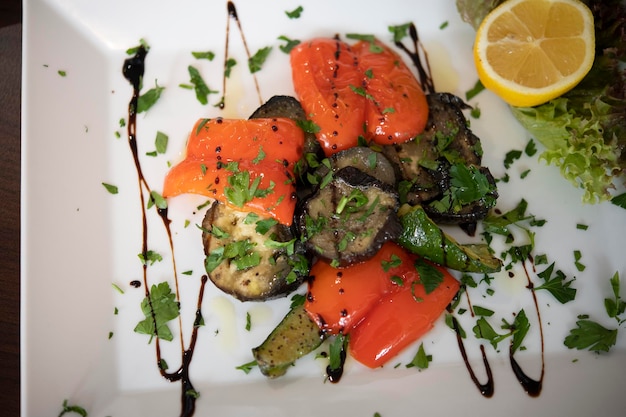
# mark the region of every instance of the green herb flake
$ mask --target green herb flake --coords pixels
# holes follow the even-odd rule
[[[257,366],[257,362],[256,361],[253,361],[237,366],[236,369],[239,370],[243,371],[245,374],[249,374],[253,368]]]
[[[252,324],[251,315],[249,312],[246,312],[246,319],[245,330],[250,332]]]
[[[522,152],[523,151],[516,150],[512,150],[508,152],[505,154],[504,165],[505,169],[509,169],[515,161],[521,158]]]
[[[163,259],[161,255],[151,250],[147,250],[145,254],[143,253],[139,253],[138,256],[143,265],[153,265],[157,262],[161,262]]]
[[[280,45],[279,48],[283,53],[288,54],[289,54],[294,47],[295,47],[302,42],[301,41],[296,39],[291,39],[283,35],[282,35],[277,38],[277,39],[285,42],[285,44],[284,45]]]
[[[145,47],[143,48],[147,51],[151,50],[149,45],[145,39],[141,38],[139,41],[139,45],[130,48],[126,50],[126,54],[128,55],[132,55],[136,54],[140,47]]]
[[[419,275],[419,279],[425,289],[426,294],[429,294],[437,288],[443,281],[443,273],[433,265],[420,258],[415,261],[414,266]]]
[[[369,51],[373,53],[380,53],[384,51],[383,47],[382,47],[376,43],[376,36],[369,34],[365,34],[349,33],[345,35],[349,39],[357,40],[361,41],[365,41],[369,43]]]
[[[474,313],[478,316],[491,317],[494,313],[494,311],[477,305],[473,305]]]
[[[524,151],[525,154],[530,157],[534,156],[537,152],[536,144],[533,139],[530,139],[525,148]]]
[[[62,406],[62,410],[58,416],[58,417],[62,417],[64,415],[68,413],[73,413],[78,414],[83,417],[87,417],[88,415],[87,411],[82,407],[75,405],[71,405],[69,404],[67,399],[65,399]]]
[[[423,343],[421,343],[419,347],[417,352],[413,358],[411,362],[406,365],[407,368],[416,367],[421,370],[428,368],[430,362],[432,362],[432,355],[427,355],[424,349]]]
[[[465,93],[466,101],[470,101],[472,99],[484,90],[486,89],[480,80],[477,80],[473,87]]]
[[[229,78],[231,74],[232,69],[236,66],[237,62],[235,59],[231,58],[230,58],[226,60],[224,66],[224,76],[227,78]]]
[[[252,74],[257,72],[261,70],[263,65],[268,57],[273,47],[269,46],[260,49],[251,57],[249,58],[248,63],[249,70]]]
[[[214,60],[215,54],[211,51],[206,51],[202,52],[198,51],[192,51],[191,53],[195,59],[206,59],[210,61]]]
[[[575,299],[577,290],[571,287],[573,280],[567,280],[566,276],[562,271],[558,270],[554,273],[555,263],[550,264],[545,270],[536,275],[544,280],[543,284],[539,286],[535,286],[533,290],[546,290],[552,294],[560,303],[564,304]]]
[[[588,230],[588,227],[590,226],[583,224],[577,224],[576,227],[576,229],[581,230]]]
[[[67,72],[63,70],[59,70],[57,71],[60,76],[62,77],[66,77],[67,73]]]
[[[167,201],[161,194],[154,190],[153,189],[150,193],[150,197],[148,201],[147,206],[148,209],[152,207],[152,206],[156,206],[158,209],[163,210],[167,208]]]
[[[145,297],[141,304],[141,309],[145,317],[145,319],[138,323],[134,330],[137,333],[150,335],[152,340],[153,335],[161,339],[169,341],[173,340],[173,335],[166,323],[178,317],[179,313],[179,304],[176,300],[176,295],[172,292],[168,282],[163,282],[157,285],[152,285],[148,297]]]
[[[296,124],[306,133],[318,133],[321,129],[319,125],[310,120],[296,120]]]
[[[303,11],[303,7],[302,6],[298,6],[297,8],[291,11],[285,11],[285,13],[289,19],[296,19],[300,18]]]
[[[155,87],[149,90],[145,93],[141,95],[138,99],[136,112],[139,113],[145,112],[151,108],[160,98],[162,93],[165,88],[158,85],[156,78],[155,81]]]
[[[607,314],[610,318],[615,318],[620,326],[626,319],[621,319],[620,317],[626,310],[626,302],[620,298],[620,284],[619,273],[617,270],[610,281],[613,293],[613,299],[609,298],[605,298],[604,303]]]
[[[118,188],[117,186],[106,183],[103,182],[102,184],[107,191],[111,194],[118,194]]]
[[[611,198],[611,203],[619,207],[626,209],[626,193],[623,193],[618,195]]]
[[[124,290],[116,284],[114,283],[112,283],[112,285],[113,289],[114,289],[119,293],[123,295],[124,294]]]
[[[392,254],[389,260],[382,260],[381,263],[381,267],[383,268],[384,272],[388,272],[391,268],[399,267],[402,263],[402,259],[395,254]]]
[[[596,322],[588,319],[579,317],[579,319],[576,323],[576,328],[570,330],[564,341],[565,346],[571,349],[585,350],[584,349],[596,352],[608,352],[613,345],[615,345],[617,337],[617,329],[608,329]]]
[[[217,91],[211,90],[205,82],[202,77],[198,69],[190,65],[189,64],[188,70],[190,77],[190,81],[194,88],[197,100],[203,105],[206,105],[208,102],[208,96],[213,93],[217,93]]]
[[[393,34],[393,41],[396,42],[400,42],[404,37],[408,36],[408,31],[410,27],[411,23],[407,23],[405,24],[392,26],[388,26],[388,31]]]
[[[329,366],[330,370],[335,370],[340,369],[343,364],[349,339],[349,335],[337,334],[329,346]]]
[[[155,144],[157,153],[161,154],[165,153],[167,149],[168,139],[168,135],[164,134],[163,132],[157,131],[155,140]]]

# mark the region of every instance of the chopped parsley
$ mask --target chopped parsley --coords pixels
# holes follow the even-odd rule
[[[75,405],[70,405],[69,406],[67,398],[63,401],[62,410],[58,417],[61,417],[68,413],[73,413],[78,414],[83,417],[87,417],[88,415],[87,411],[82,407]]]
[[[269,46],[260,49],[251,57],[250,57],[248,61],[248,65],[250,73],[255,73],[261,70],[263,65],[268,57],[273,47]]]
[[[237,366],[236,369],[239,370],[243,371],[245,374],[249,374],[253,368],[257,366],[257,362],[253,360],[253,361]]]
[[[262,198],[272,193],[275,185],[271,180],[268,188],[259,188],[261,180],[260,176],[255,177],[252,181],[249,171],[239,171],[238,164],[236,163],[230,163],[226,167],[234,173],[227,178],[229,186],[224,188],[224,194],[230,203],[231,203],[237,207],[243,207],[247,202],[251,201],[254,197]]]
[[[107,191],[112,194],[118,194],[118,190],[119,191],[117,186],[106,183],[103,182],[102,184]]]
[[[283,53],[289,54],[293,48],[299,44],[300,44],[300,40],[293,40],[283,35],[281,35],[276,39],[287,42],[284,44],[286,45],[280,45],[279,48]]]
[[[405,37],[408,35],[408,31],[411,25],[409,22],[405,24],[392,26],[388,26],[388,31],[393,34],[393,38],[394,42],[399,42]]]
[[[167,282],[163,282],[157,285],[152,285],[149,293],[149,297],[145,297],[141,304],[141,310],[146,318],[137,324],[134,331],[141,334],[146,334],[151,336],[150,340],[155,336],[161,339],[169,341],[173,340],[173,335],[166,323],[178,317],[180,307],[175,295]]]
[[[151,108],[159,99],[165,87],[159,86],[155,78],[155,87],[149,90],[138,98],[136,113],[140,113],[145,112]]]
[[[416,367],[421,370],[428,368],[429,364],[432,360],[432,355],[427,355],[424,349],[423,343],[421,343],[419,347],[417,352],[413,358],[411,362],[406,365],[407,368]]]
[[[434,266],[421,258],[417,258],[414,265],[419,275],[419,279],[421,283],[424,287],[427,295],[429,294],[437,288],[443,281],[443,273],[438,269]]]
[[[477,80],[475,84],[470,90],[466,91],[465,95],[466,101],[470,101],[472,99],[477,95],[486,89],[480,80]]]
[[[192,52],[194,51],[191,52],[194,58],[199,59],[206,59],[210,61],[212,61],[214,59],[215,55],[212,51],[196,52]]]
[[[543,271],[536,275],[544,280],[543,284],[534,288],[536,290],[548,290],[560,303],[564,304],[575,299],[577,289],[570,287],[574,280],[567,280],[567,278],[563,272],[559,270],[554,272],[554,262]]]
[[[213,93],[217,93],[217,91],[211,90],[206,84],[197,68],[189,65],[188,70],[190,77],[190,82],[194,88],[197,100],[203,105],[206,105],[208,102],[208,95]]]
[[[291,11],[285,11],[286,16],[291,19],[296,19],[300,18],[303,11],[303,7],[302,6],[298,6],[297,8]]]

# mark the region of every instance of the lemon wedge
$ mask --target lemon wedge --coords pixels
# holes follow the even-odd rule
[[[508,0],[489,13],[478,28],[474,45],[474,60],[479,77],[484,86],[496,94],[511,106],[535,106],[544,103],[565,93],[577,85],[591,69],[595,54],[595,39],[593,15],[587,6],[577,0]]]

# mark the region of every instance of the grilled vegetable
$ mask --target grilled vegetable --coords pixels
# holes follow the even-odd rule
[[[351,165],[334,172],[331,182],[319,187],[315,193],[305,200],[297,212],[296,222],[306,246],[309,251],[340,266],[347,265],[364,260],[375,254],[383,243],[398,236],[401,231],[396,212],[399,205],[397,192],[392,188]]]
[[[261,345],[251,350],[261,372],[266,376],[272,378],[284,375],[289,367],[298,359],[314,350],[321,345],[324,337],[316,323],[309,317],[302,304],[292,308]]]
[[[267,118],[289,118],[301,125],[307,121],[306,115],[299,101],[293,97],[280,95],[272,97],[255,111],[250,117],[250,119]],[[319,157],[323,157],[323,152],[320,144],[317,140],[314,133],[305,130],[305,137],[303,153],[303,157],[296,163],[295,172],[298,177],[308,170],[307,158],[311,155]]]
[[[210,279],[218,288],[242,301],[259,301],[283,296],[294,290],[308,274],[308,261],[303,255],[299,244],[288,227],[271,218],[263,218],[255,214],[236,210],[216,201],[208,209],[202,224],[203,233],[202,238],[206,257],[205,266]]]
[[[397,168],[398,173],[404,184],[402,197],[402,201],[413,205],[420,204],[433,220],[439,223],[460,224],[472,235],[477,221],[483,219],[494,205],[498,195],[495,182],[487,167],[481,167],[482,151],[480,140],[469,129],[462,110],[469,107],[459,98],[449,93],[432,93],[427,96],[429,107],[429,119],[425,131],[413,140],[405,143],[384,147],[384,153]]]
[[[443,232],[428,216],[421,206],[412,206],[405,204],[399,210],[399,218],[402,225],[402,233],[398,239],[398,243],[412,252],[440,265],[459,271],[468,272],[490,273],[499,271],[502,265],[502,261],[492,255],[487,244],[475,244],[465,245],[457,243],[455,239]]]

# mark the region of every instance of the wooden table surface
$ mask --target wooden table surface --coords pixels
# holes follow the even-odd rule
[[[5,1],[0,7],[0,165],[1,169],[0,180],[0,276],[0,362],[2,366],[0,373],[0,413],[4,416],[18,416],[20,408],[20,346],[19,342],[20,310],[20,167],[21,71],[21,5],[19,1]]]

